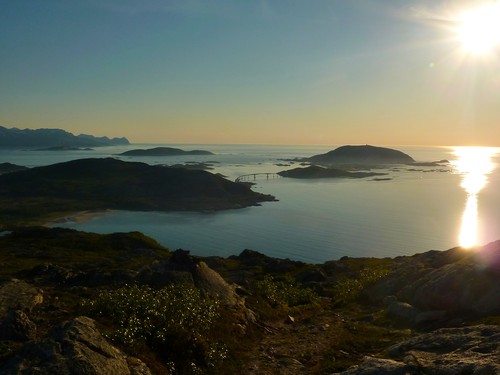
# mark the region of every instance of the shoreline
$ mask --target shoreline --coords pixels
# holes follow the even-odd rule
[[[45,223],[44,226],[50,227],[58,224],[71,222],[74,223],[83,223],[91,220],[96,217],[113,212],[113,210],[109,209],[100,209],[98,210],[88,210],[80,211],[70,214],[63,216],[58,217],[50,220]]]

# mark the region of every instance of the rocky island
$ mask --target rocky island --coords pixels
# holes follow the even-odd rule
[[[192,256],[184,250],[171,251],[138,232],[102,235],[57,228],[30,227],[16,229],[0,236],[0,374],[25,374],[27,369],[36,369],[37,374],[50,375],[74,374],[239,374],[340,374],[344,375],[403,374],[500,374],[500,283],[500,241],[477,249],[456,248],[394,258],[343,258],[316,265],[269,257],[249,249],[229,258]]]
[[[410,156],[398,150],[387,148],[368,145],[345,145],[338,148],[327,153],[316,155],[302,160],[312,164],[327,165],[342,164],[371,166],[375,165],[398,164],[404,164],[413,163],[415,160]]]
[[[333,178],[363,178],[383,175],[387,175],[385,173],[367,172],[352,172],[340,169],[334,168],[326,168],[314,165],[303,168],[296,168],[279,172],[277,174],[283,177],[303,179]]]
[[[214,155],[212,152],[203,150],[192,150],[186,151],[181,149],[168,147],[157,147],[149,149],[136,149],[127,151],[118,155],[127,156],[172,156],[195,155]]]
[[[0,223],[12,224],[18,221],[40,220],[49,217],[62,216],[68,213],[85,210],[116,209],[145,211],[192,210],[213,210],[237,208],[256,205],[260,202],[275,200],[272,196],[254,192],[246,186],[230,181],[206,171],[158,166],[151,166],[145,163],[120,161],[112,158],[101,159],[91,158],[72,161],[0,175],[0,203],[2,207],[0,214]]]

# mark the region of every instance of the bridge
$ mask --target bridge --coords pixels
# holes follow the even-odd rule
[[[258,173],[242,175],[236,178],[234,182],[250,182],[255,181],[259,178],[265,178],[266,180],[280,178],[282,177],[279,174],[275,173],[267,173],[263,172],[265,173]]]

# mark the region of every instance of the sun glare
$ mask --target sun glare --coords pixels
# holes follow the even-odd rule
[[[482,55],[490,53],[500,45],[500,3],[493,3],[495,4],[484,5],[478,8],[462,12],[458,18],[458,25],[456,29],[457,37],[465,52],[469,54]]]
[[[462,176],[461,186],[467,194],[467,199],[462,219],[459,236],[459,245],[468,248],[478,245],[478,194],[488,182],[488,176],[495,168],[492,158],[500,151],[496,148],[482,147],[456,147],[453,152],[458,158],[452,162],[456,172]]]

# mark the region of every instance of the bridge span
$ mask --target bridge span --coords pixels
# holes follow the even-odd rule
[[[283,177],[276,173],[269,173],[263,172],[265,173],[257,173],[242,175],[236,178],[234,182],[250,182],[255,181],[260,178],[265,178],[266,180],[279,178]]]

